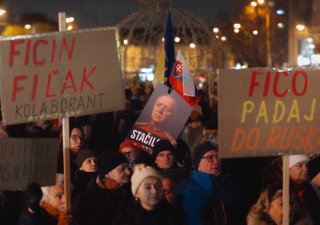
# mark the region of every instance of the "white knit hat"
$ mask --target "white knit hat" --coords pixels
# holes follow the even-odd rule
[[[289,155],[289,168],[293,167],[296,164],[300,162],[307,161],[311,160],[310,159],[309,156],[305,155],[301,155],[303,154],[299,155]]]
[[[160,180],[162,180],[162,178],[159,172],[152,167],[148,166],[147,166],[144,164],[136,164],[134,168],[134,171],[131,177],[131,188],[133,196],[135,196],[140,185],[143,181],[145,179],[149,177],[154,177]],[[162,186],[162,181],[161,184]]]

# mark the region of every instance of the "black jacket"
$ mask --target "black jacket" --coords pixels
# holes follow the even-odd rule
[[[141,207],[140,203],[136,201],[136,202],[130,204],[120,213],[115,216],[113,220],[112,225],[183,225],[185,224],[182,217],[165,201],[160,202],[155,209],[151,211],[147,211]]]
[[[310,183],[308,183],[310,182],[306,183],[304,187],[303,198],[306,208],[309,212],[313,221],[314,225],[320,225],[320,199]]]
[[[81,194],[79,200],[78,206],[76,211],[76,215],[77,221],[79,225],[107,225],[111,224],[112,219],[118,212],[123,210],[129,201],[131,201],[131,196],[125,186],[115,189],[102,189],[98,187],[93,188]]]
[[[52,216],[43,209],[41,208],[34,213],[35,214],[30,213],[26,208],[22,213],[19,221],[19,225],[57,225],[58,221],[58,219]]]

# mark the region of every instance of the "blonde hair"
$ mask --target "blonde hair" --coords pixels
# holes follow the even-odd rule
[[[283,196],[283,191],[281,186],[277,184],[272,184],[274,185],[270,185],[263,190],[260,195],[259,198],[255,204],[251,207],[249,212],[247,216],[247,223],[249,224],[250,220],[260,218],[264,214],[268,214],[268,211],[270,207],[271,202],[274,200]]]

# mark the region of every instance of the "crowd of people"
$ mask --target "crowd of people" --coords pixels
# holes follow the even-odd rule
[[[132,92],[128,89],[126,93],[126,110],[114,113],[107,113],[74,118],[70,118],[70,168],[71,192],[71,210],[67,211],[65,207],[64,188],[64,171],[62,145],[57,158],[57,168],[56,183],[48,187],[41,187],[36,183],[31,182],[24,191],[2,191],[0,198],[0,224],[15,225],[57,225],[67,224],[72,225],[136,225],[140,224],[161,225],[167,224],[188,225],[240,225],[244,224],[255,225],[281,225],[283,212],[281,164],[278,157],[271,157],[257,160],[261,167],[255,167],[254,171],[238,165],[248,164],[247,161],[223,160],[219,159],[219,145],[213,140],[205,140],[205,130],[217,129],[217,110],[210,108],[205,94],[201,93],[202,98],[193,110],[180,135],[175,141],[163,139],[156,143],[151,153],[140,148],[126,137],[144,107],[147,97],[136,90]],[[320,225],[320,156],[289,155],[290,183],[290,224]],[[61,138],[61,124],[57,121],[40,121],[33,123],[1,127],[0,132],[3,137],[52,137]],[[255,179],[249,174],[254,172],[260,175],[259,179]]]

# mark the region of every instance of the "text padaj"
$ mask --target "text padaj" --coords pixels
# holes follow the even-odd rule
[[[320,81],[319,70],[299,68],[295,70],[256,69],[234,70],[219,70],[219,155],[226,158],[235,157],[264,156],[269,156],[281,154],[286,154],[303,153],[307,154],[320,152],[320,106],[319,102],[320,96],[317,85]]]

